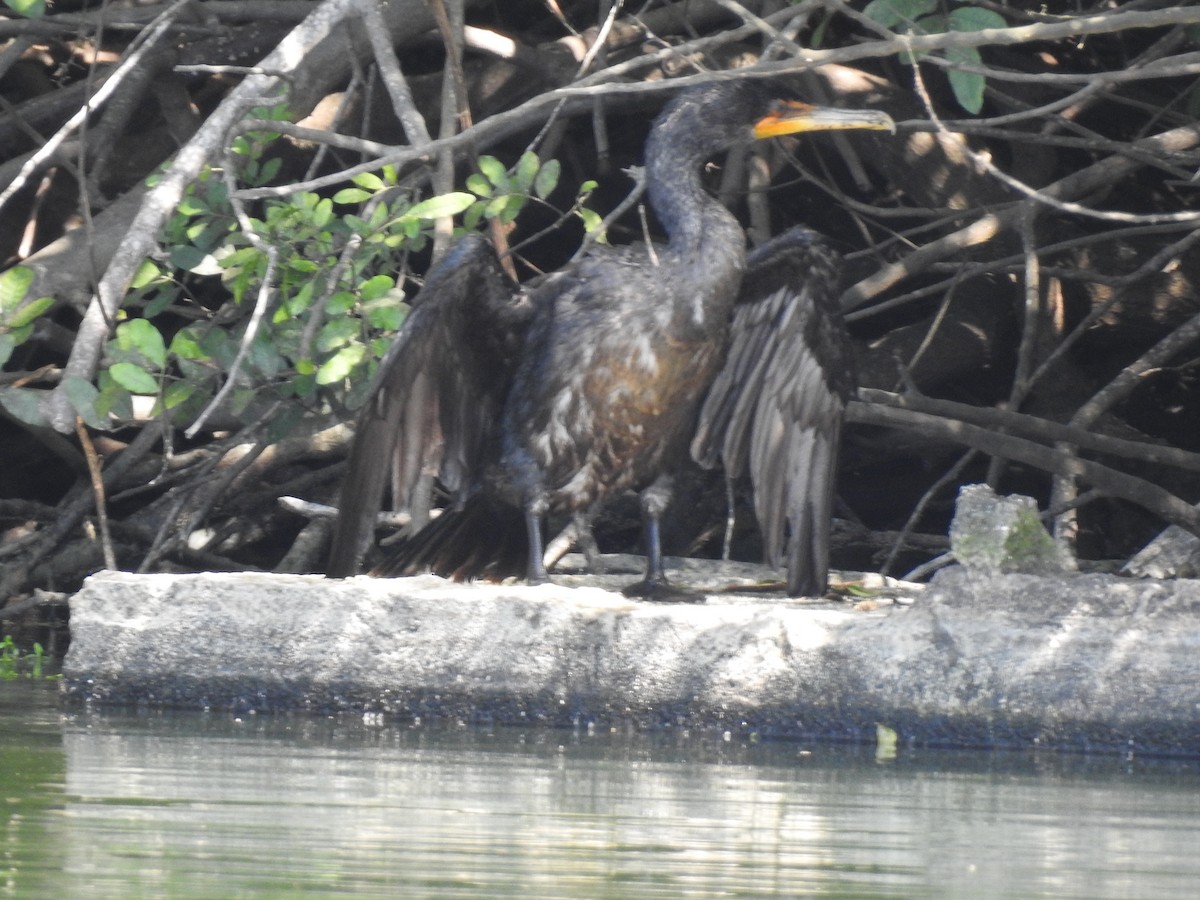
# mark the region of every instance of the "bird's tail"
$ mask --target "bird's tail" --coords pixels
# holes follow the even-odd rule
[[[524,577],[528,562],[528,542],[523,514],[517,508],[477,494],[466,501],[461,507],[447,509],[415,535],[399,544],[370,574],[377,576],[391,577],[430,573],[458,581],[475,580],[498,581],[508,577]]]

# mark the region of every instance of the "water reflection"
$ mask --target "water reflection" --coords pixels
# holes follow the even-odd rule
[[[42,765],[0,841],[9,870],[7,892],[15,896],[210,897],[322,895],[503,897],[834,896],[1192,897],[1200,875],[1200,778],[1193,763],[1147,763],[1063,756],[905,753],[881,766],[868,749],[725,742],[718,736],[634,735],[402,726],[296,718],[233,720],[222,716],[70,714],[60,723],[20,721]],[[19,745],[0,708],[0,754]]]

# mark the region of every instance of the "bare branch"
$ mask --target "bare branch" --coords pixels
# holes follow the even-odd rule
[[[906,429],[979,449],[984,452],[1024,463],[1057,475],[1084,480],[1106,494],[1129,501],[1194,534],[1200,535],[1200,511],[1159,486],[1092,461],[1080,459],[1011,435],[1002,434],[962,422],[957,422],[920,412],[865,404],[860,401],[851,401],[846,410],[846,422]]]
[[[236,122],[250,109],[276,96],[281,84],[278,77],[252,74],[236,87],[177,156],[175,162],[145,198],[125,238],[108,267],[80,327],[79,335],[64,370],[64,378],[81,377],[89,380],[94,376],[104,343],[137,268],[153,248],[163,224],[175,210],[186,188],[197,176],[206,162],[220,153]],[[325,37],[354,10],[357,0],[327,0],[299,26],[291,32],[263,62],[266,69],[292,70],[301,65],[308,51]],[[65,432],[73,426],[74,412],[69,399],[61,386],[51,393],[46,405],[46,420],[57,430]]]
[[[172,20],[178,15],[191,0],[176,0],[172,5],[139,40],[137,45],[93,95],[89,97],[70,119],[33,154],[27,160],[16,177],[0,194],[0,210],[26,183],[28,177],[51,159],[69,136],[77,130],[113,93],[124,79],[137,72],[145,56],[150,53],[160,38],[165,35]]]

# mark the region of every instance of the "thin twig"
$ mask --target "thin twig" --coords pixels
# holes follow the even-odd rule
[[[630,166],[623,170],[634,181],[634,185],[626,196],[608,215],[604,217],[596,228],[584,235],[579,248],[572,257],[572,263],[582,257],[590,246],[597,241],[605,238],[608,228],[638,202],[644,194],[647,186],[644,167],[638,166]]]
[[[231,155],[227,155],[221,170],[228,192],[231,208],[246,239],[266,257],[267,263],[257,294],[255,305],[239,344],[237,352],[221,387],[184,433],[189,439],[195,436],[215,410],[220,408],[238,381],[238,374],[250,352],[275,290],[274,278],[278,263],[279,249],[259,235],[242,203],[234,198],[236,183],[234,175],[235,166]]]
[[[76,417],[76,433],[79,438],[88,467],[95,504],[101,546],[105,567],[110,570],[116,570],[117,566],[109,528],[105,490],[100,461],[82,418]]]
[[[85,123],[92,113],[104,103],[130,74],[136,72],[144,59],[167,32],[172,21],[192,0],[177,0],[157,18],[153,24],[135,40],[128,55],[104,82],[64,124],[34,153],[26,161],[15,179],[0,194],[0,211],[8,200],[23,188],[31,175],[52,158],[69,136]]]
[[[932,484],[924,491],[892,543],[886,559],[879,568],[880,575],[889,575],[899,555],[906,546],[908,541],[928,506],[945,488],[956,483],[963,470],[980,455],[980,450],[969,449]],[[909,575],[904,575],[906,581]]]
[[[379,73],[392,101],[394,111],[412,145],[417,146],[427,145],[431,139],[424,118],[416,108],[412,95],[389,37],[390,33],[379,7],[378,0],[358,0],[357,6],[365,27]]]

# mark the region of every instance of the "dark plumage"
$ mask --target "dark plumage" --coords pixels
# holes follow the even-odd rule
[[[750,474],[769,559],[779,562],[786,542],[791,594],[820,594],[826,587],[830,506],[842,411],[851,383],[837,307],[835,258],[812,231],[793,229],[746,255],[744,233],[734,217],[702,189],[699,169],[714,153],[759,137],[817,129],[893,127],[882,113],[828,110],[774,100],[760,83],[742,80],[713,83],[681,93],[658,115],[646,144],[649,199],[670,240],[665,245],[598,248],[559,271],[518,287],[505,276],[490,246],[478,235],[465,238],[433,268],[401,333],[384,361],[358,425],[328,572],[337,577],[357,572],[392,462],[393,505],[412,508],[424,473],[436,472],[456,505],[416,534],[380,572],[387,575],[429,570],[455,578],[498,577],[522,573],[531,581],[544,580],[540,521],[547,512],[586,513],[618,490],[640,489],[647,533],[648,576],[630,592],[653,595],[666,589],[658,543],[658,520],[669,501],[671,475],[689,450],[701,464]]]

